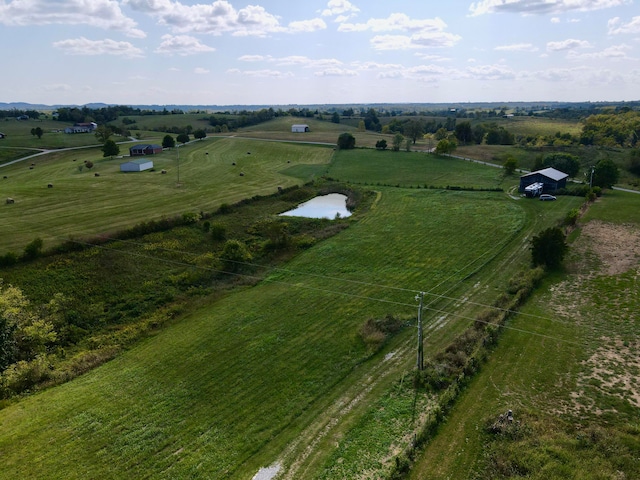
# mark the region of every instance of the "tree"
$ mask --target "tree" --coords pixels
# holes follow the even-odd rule
[[[193,132],[194,138],[198,140],[202,140],[202,139],[206,138],[207,135],[204,129],[198,129]]]
[[[640,149],[634,147],[630,152],[628,163],[628,170],[635,175],[640,176]]]
[[[222,260],[225,270],[232,272],[236,272],[242,269],[243,264],[252,258],[245,244],[237,240],[229,240],[225,242],[220,258]]]
[[[188,143],[190,139],[189,134],[185,133],[182,133],[177,136],[177,141],[180,143],[184,144]]]
[[[593,186],[597,186],[603,188],[610,188],[617,183],[619,176],[619,168],[611,159],[602,159],[596,165],[593,174]]]
[[[338,138],[337,145],[339,149],[343,150],[350,149],[354,149],[356,141],[352,134],[346,132],[341,134]]]
[[[103,153],[103,157],[111,157],[112,160],[112,158],[120,153],[120,149],[118,145],[112,140],[108,139],[110,140],[106,140],[102,148]]]
[[[36,127],[31,129],[31,133],[33,136],[37,136],[40,139],[44,133],[41,127]]]
[[[436,146],[435,151],[436,154],[441,154],[441,155],[453,153],[457,147],[457,143],[453,140],[442,139],[444,140],[440,140]]]
[[[568,250],[568,246],[565,241],[565,236],[562,230],[557,227],[551,227],[541,232],[539,235],[533,237],[531,244],[532,263],[535,266],[543,265],[551,269],[558,268],[561,264]]]
[[[392,150],[396,152],[400,150],[403,140],[404,142],[404,137],[401,133],[396,133],[393,138],[392,145]]]
[[[338,112],[334,112],[332,115],[331,120],[332,123],[339,124],[340,122],[340,116]]]
[[[387,146],[387,141],[384,139],[380,139],[382,140],[377,141],[375,145],[375,148],[381,150],[386,150]]]
[[[436,140],[442,140],[447,138],[449,134],[447,130],[443,127],[441,127],[436,131],[434,136]]]
[[[36,238],[28,244],[24,248],[23,258],[27,260],[33,260],[39,257],[41,253],[43,246],[43,240],[40,238]]]
[[[404,134],[412,140],[414,145],[418,139],[423,135],[424,131],[424,126],[420,120],[411,120],[405,124],[404,129]]]
[[[101,125],[96,128],[96,129],[94,133],[95,136],[98,140],[99,141],[104,144],[109,139],[112,134],[113,133],[111,128],[105,125]]]
[[[570,175],[568,176],[574,178],[578,175],[580,168],[580,162],[577,156],[565,153],[554,153],[545,157],[543,161],[543,167],[551,167]]]
[[[474,134],[471,125],[470,121],[462,121],[464,122],[457,123],[454,132],[456,139],[463,144],[470,143],[474,138]]]
[[[171,148],[175,147],[175,139],[170,135],[165,135],[162,142],[162,147],[165,148]]]
[[[517,167],[517,160],[512,156],[508,156],[503,165],[504,169],[506,175],[512,175],[515,171]]]

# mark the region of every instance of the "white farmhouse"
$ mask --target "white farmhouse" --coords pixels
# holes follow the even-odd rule
[[[292,130],[291,128],[292,133],[300,133],[309,132],[310,130],[308,125],[304,124],[294,124],[296,125],[292,125]]]

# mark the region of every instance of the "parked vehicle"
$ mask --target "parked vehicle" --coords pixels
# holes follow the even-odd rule
[[[556,197],[552,195],[548,194],[543,194],[539,197],[541,201],[552,201],[556,200]]]

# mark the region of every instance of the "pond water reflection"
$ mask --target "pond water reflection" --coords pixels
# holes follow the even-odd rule
[[[329,195],[318,196],[300,205],[295,209],[279,214],[282,216],[294,216],[312,218],[324,218],[333,219],[337,216],[344,218],[352,215],[346,207],[347,196],[340,194],[334,193]]]

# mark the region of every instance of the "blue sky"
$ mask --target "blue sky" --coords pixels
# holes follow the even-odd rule
[[[4,45],[0,83],[0,102],[23,102],[53,104],[84,104],[94,102],[125,104],[234,105],[277,105],[331,103],[424,103],[546,101],[615,101],[640,99],[640,8],[631,0],[387,0],[252,0],[182,1],[165,0],[0,0],[0,44]]]

